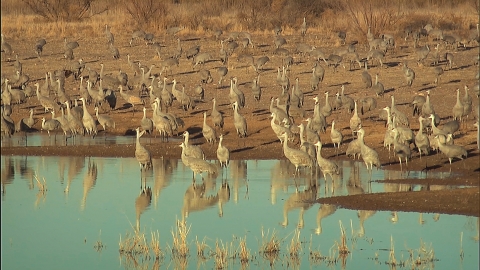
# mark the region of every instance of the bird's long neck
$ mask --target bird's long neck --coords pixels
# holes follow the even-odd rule
[[[188,146],[189,140],[189,134],[186,134],[184,137],[184,142],[185,146]],[[183,151],[183,146],[182,149]]]

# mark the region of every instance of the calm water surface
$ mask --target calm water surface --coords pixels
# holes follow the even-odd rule
[[[212,254],[216,242],[231,247],[231,254],[238,250],[239,238],[245,238],[253,258],[247,269],[270,269],[270,262],[259,253],[263,232],[269,236],[275,235],[280,241],[281,252],[272,264],[274,269],[311,269],[331,267],[335,269],[387,269],[392,244],[397,261],[408,261],[411,252],[417,257],[422,246],[426,252],[433,252],[435,260],[417,268],[432,269],[479,269],[479,218],[456,215],[354,210],[338,209],[331,205],[313,203],[314,198],[376,192],[416,191],[424,187],[410,185],[367,183],[369,179],[405,178],[405,173],[378,170],[368,175],[363,164],[351,161],[339,162],[343,172],[333,183],[315,175],[292,178],[292,167],[288,162],[276,160],[248,161],[232,161],[227,171],[215,178],[207,177],[203,181],[198,177],[195,191],[192,184],[192,172],[178,160],[154,159],[154,170],[142,175],[134,158],[110,158],[1,156],[2,199],[1,208],[2,269],[149,269],[159,267],[163,269],[211,269],[215,267],[214,259],[201,260],[196,255],[195,238],[208,244],[205,254]],[[165,255],[156,265],[153,258],[127,258],[119,254],[119,241],[137,227],[150,242],[152,232],[159,232],[160,245]],[[190,256],[185,264],[179,265],[171,257],[172,233],[178,220],[184,220],[189,228]],[[331,258],[337,258],[336,245],[341,239],[340,223],[344,227],[350,252],[342,261],[314,260],[309,257],[310,252]],[[287,250],[298,227],[302,244],[299,260],[293,262]],[[145,203],[141,195],[141,184],[152,189],[151,204]],[[241,269],[238,257],[227,259],[229,269]],[[47,192],[40,192],[35,175],[41,183],[45,177]],[[409,172],[408,177],[422,178],[424,174]],[[447,186],[430,186],[431,189],[450,188]],[[396,268],[412,269],[410,264]],[[320,183],[317,189],[311,187],[314,182]],[[439,181],[448,175],[438,174]]]

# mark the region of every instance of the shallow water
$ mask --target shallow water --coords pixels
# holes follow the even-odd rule
[[[318,176],[292,178],[292,166],[284,160],[231,161],[229,168],[216,178],[205,177],[204,182],[197,176],[197,189],[192,194],[192,172],[178,160],[153,159],[153,171],[141,174],[137,161],[133,158],[45,157],[2,156],[2,205],[2,268],[7,269],[132,269],[156,267],[154,258],[119,256],[119,241],[138,226],[150,243],[151,232],[159,232],[161,247],[165,255],[158,263],[161,269],[195,269],[199,268],[212,269],[216,263],[208,255],[214,251],[216,243],[230,248],[231,256],[239,248],[239,237],[245,238],[252,257],[249,268],[270,268],[270,262],[259,253],[262,240],[262,232],[276,235],[280,242],[280,253],[272,263],[275,269],[309,269],[329,265],[335,268],[358,269],[386,268],[385,262],[389,261],[392,239],[396,261],[407,263],[396,268],[411,268],[409,249],[416,260],[422,246],[428,255],[434,253],[434,261],[422,264],[417,268],[458,269],[479,269],[478,218],[457,215],[353,210],[339,209],[330,205],[314,203],[315,198],[330,196],[377,192],[414,191],[423,188],[417,185],[366,183],[370,180],[405,178],[405,173],[378,170],[369,177],[362,163],[350,161],[339,162],[343,172],[333,183]],[[170,249],[173,243],[171,233],[176,227],[176,221],[184,219],[190,230],[187,238],[190,245],[190,257],[182,263],[172,259]],[[289,256],[288,248],[298,227],[302,245],[298,261]],[[340,222],[345,229],[346,241],[350,254],[338,260],[333,260],[339,255],[335,244],[341,241]],[[195,238],[208,244],[205,252],[207,259],[201,260],[196,254]],[[142,203],[141,188],[145,184],[152,189],[151,203]],[[241,267],[238,257],[226,259],[230,268],[237,269]],[[42,184],[45,177],[46,192],[40,192],[35,175]],[[424,174],[409,171],[408,178],[423,178]],[[309,256],[310,252],[327,257],[316,261]],[[428,177],[443,178],[449,175],[439,174]],[[319,184],[318,189],[312,188],[314,182]],[[432,188],[449,188],[447,185]]]

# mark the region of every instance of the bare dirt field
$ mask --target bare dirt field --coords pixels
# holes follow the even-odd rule
[[[212,108],[212,98],[216,97],[218,109],[224,114],[225,124],[223,131],[216,131],[224,134],[223,144],[231,150],[231,159],[284,159],[282,146],[270,126],[270,98],[281,95],[281,87],[276,83],[277,68],[282,66],[282,56],[274,54],[273,35],[253,35],[254,48],[243,49],[241,44],[229,58],[227,75],[223,86],[219,86],[216,68],[223,65],[217,60],[220,44],[214,37],[179,33],[183,51],[195,45],[201,45],[201,52],[208,52],[215,58],[203,67],[192,69],[191,60],[187,60],[183,54],[179,61],[179,66],[173,67],[172,74],[160,74],[161,64],[153,48],[140,41],[129,46],[130,35],[120,35],[118,29],[112,29],[121,56],[119,60],[114,60],[110,53],[104,36],[78,38],[79,48],[74,50],[75,60],[82,58],[87,67],[100,72],[100,63],[104,63],[106,75],[117,75],[119,70],[127,73],[131,81],[135,80],[133,71],[127,63],[127,53],[134,60],[148,67],[155,63],[152,73],[158,77],[167,77],[169,86],[174,78],[177,82],[177,89],[185,88],[185,93],[192,94],[194,87],[200,83],[199,69],[204,68],[210,70],[214,82],[204,84],[205,94],[204,100],[198,100],[194,109],[184,112],[176,100],[169,111],[184,121],[185,125],[178,130],[180,135],[163,142],[157,136],[150,141],[147,133],[140,141],[151,153],[153,158],[180,158],[182,134],[187,129],[190,133],[191,143],[200,145],[208,159],[216,159],[216,145],[208,145],[202,136],[203,112],[209,114]],[[382,108],[389,106],[393,94],[398,108],[408,116],[411,128],[416,132],[419,128],[418,119],[413,117],[411,103],[414,96],[431,91],[431,101],[442,123],[451,119],[452,109],[456,102],[456,89],[460,89],[462,98],[465,85],[473,87],[478,66],[473,64],[479,53],[478,43],[456,50],[448,49],[440,42],[440,66],[445,70],[438,85],[434,84],[435,78],[434,67],[431,67],[433,48],[423,65],[417,65],[416,55],[410,39],[408,43],[398,36],[396,49],[387,53],[383,68],[375,62],[368,71],[374,77],[377,72],[386,89],[384,97],[378,97],[376,109],[360,116],[365,132],[365,143],[378,151],[383,168],[389,170],[401,170],[398,159],[389,155],[388,150],[383,147],[383,140],[386,129],[384,121],[379,120],[378,116]],[[452,171],[452,177],[446,179],[398,180],[387,180],[396,183],[412,183],[426,186],[423,191],[360,195],[318,199],[323,203],[336,203],[346,208],[429,212],[480,216],[479,184],[480,172],[480,158],[476,143],[476,130],[473,125],[478,111],[478,98],[471,92],[474,109],[455,135],[455,144],[464,146],[468,152],[468,158],[464,160],[454,160],[451,165],[443,154],[434,152],[420,158],[417,151],[412,149],[412,157],[406,169],[425,172]],[[325,79],[317,90],[311,91],[310,84],[314,59],[294,53],[296,44],[302,42],[321,48],[327,56],[339,48],[337,39],[306,34],[304,41],[300,35],[286,36],[287,44],[283,45],[295,59],[288,74],[291,84],[298,76],[300,88],[305,92],[305,117],[295,117],[296,124],[313,115],[314,97],[318,95],[321,105],[325,103],[325,91],[329,93],[329,103],[333,100],[341,85],[345,85],[345,94],[355,99],[376,95],[371,89],[366,89],[362,82],[362,70],[357,65],[353,69],[338,67],[337,72],[321,63],[325,68]],[[43,85],[46,72],[65,68],[70,61],[63,58],[63,37],[48,39],[42,57],[37,59],[33,48],[37,38],[6,37],[23,65],[23,72],[30,77],[30,87],[36,82]],[[135,145],[105,145],[85,146],[75,145],[70,137],[65,145],[60,139],[55,146],[29,147],[10,147],[8,141],[23,137],[23,132],[3,139],[1,155],[59,155],[134,157]],[[327,117],[328,127],[326,133],[319,134],[323,145],[322,155],[334,160],[350,159],[344,155],[348,144],[352,139],[349,123],[352,114],[338,110]],[[142,120],[142,106],[136,106],[134,115],[131,107],[119,94],[116,88],[117,106],[109,112],[104,105],[100,112],[111,116],[116,122],[116,128],[108,130],[108,135],[132,136]],[[239,111],[246,118],[248,125],[248,136],[242,139],[237,136],[233,123],[233,113],[228,99],[230,77],[237,77],[240,90],[245,94],[246,106]],[[40,105],[34,95],[21,105],[13,105],[12,119],[16,122],[29,115],[29,110],[33,108],[36,122],[30,132],[40,132],[42,116],[49,120],[51,116]],[[252,68],[237,60],[241,54],[252,54],[255,59],[265,55],[271,58],[259,75],[263,94],[259,103],[254,100],[250,86],[257,73]],[[161,52],[162,58],[172,56],[178,42],[172,36],[160,36],[155,40],[162,45]],[[329,136],[332,119],[344,136],[344,142],[340,148],[340,154],[336,156]],[[13,78],[15,54],[10,62],[2,52],[1,77]],[[70,76],[66,79],[65,90],[72,100],[78,97],[79,81]],[[417,75],[411,87],[406,86],[401,65],[405,60]],[[430,191],[427,186],[433,185],[468,186],[467,188]],[[447,68],[444,54],[448,51],[454,55],[454,65],[452,69]],[[366,57],[367,49],[364,44],[357,44],[357,51],[361,58]],[[144,96],[148,118],[152,115],[149,96]],[[89,113],[94,115],[93,104],[87,106]],[[103,141],[104,132],[100,131],[96,138]],[[292,147],[299,147],[297,141],[288,143]],[[132,94],[139,95],[137,89],[128,91]],[[438,43],[429,41],[430,49]],[[420,46],[425,45],[426,39],[421,39]],[[63,134],[58,130],[57,139]],[[208,117],[207,124],[212,125]],[[82,75],[88,74],[86,69]]]

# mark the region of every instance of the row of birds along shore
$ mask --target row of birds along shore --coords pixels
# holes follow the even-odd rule
[[[136,30],[130,37],[119,36],[105,24],[105,35],[94,42],[96,48],[86,40],[55,42],[46,54],[50,42],[40,39],[27,48],[14,39],[8,40],[2,33],[2,109],[1,116],[2,140],[7,140],[16,132],[26,134],[34,129],[46,130],[49,134],[61,130],[66,145],[68,138],[75,143],[75,136],[96,136],[100,131],[128,129],[135,130],[137,137],[135,154],[142,170],[151,168],[151,155],[139,140],[144,133],[161,137],[163,141],[183,133],[182,160],[196,174],[205,172],[214,173],[219,169],[209,163],[200,147],[189,143],[189,126],[184,126],[198,113],[203,113],[202,133],[206,144],[218,144],[217,156],[222,166],[228,165],[229,155],[224,139],[234,142],[251,136],[247,121],[262,121],[271,128],[282,145],[284,154],[296,167],[296,172],[303,167],[312,168],[318,165],[326,177],[339,172],[336,163],[322,155],[322,146],[331,143],[337,155],[349,140],[345,154],[363,160],[369,169],[383,165],[375,148],[364,141],[366,134],[384,131],[384,145],[399,161],[400,165],[405,164],[418,152],[418,157],[431,155],[433,150],[440,151],[451,163],[454,158],[467,158],[467,151],[464,146],[454,143],[454,139],[470,135],[474,124],[478,128],[478,41],[478,27],[466,38],[434,28],[430,25],[418,29],[406,28],[403,36],[388,34],[375,35],[368,29],[365,45],[349,40],[344,31],[324,40],[309,34],[305,18],[298,33],[284,37],[281,27],[276,27],[271,36],[254,36],[246,32],[213,32],[210,37],[187,37],[181,35],[182,27],[170,27],[161,38]],[[410,98],[409,109],[396,103],[395,97]],[[340,46],[320,46],[338,38]],[[132,120],[123,120],[128,110],[132,112]],[[372,124],[386,126],[368,131]],[[192,125],[200,125],[200,118],[194,118]],[[143,118],[134,115],[137,111],[143,111]],[[443,76],[452,79],[444,83]],[[152,111],[152,117],[147,117],[147,111]],[[433,97],[441,102],[434,105]],[[472,98],[470,88],[476,97]]]

